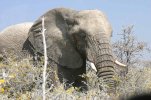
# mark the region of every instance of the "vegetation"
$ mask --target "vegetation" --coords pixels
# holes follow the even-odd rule
[[[120,80],[119,84],[117,88],[119,92],[121,97],[125,99],[126,99],[131,96],[135,95],[139,95],[145,93],[150,93],[151,91],[149,83],[150,85],[151,83],[151,76],[150,78],[151,68],[150,63],[151,61],[146,61],[142,59],[145,53],[149,54],[150,53],[150,49],[147,44],[148,43],[138,41],[136,38],[133,30],[134,26],[132,25],[133,26],[128,26],[123,28],[121,34],[118,34],[122,37],[121,38],[113,43],[113,45],[114,51],[116,55],[119,60],[127,65],[127,66],[126,70],[125,70],[121,73],[125,75],[119,76]]]
[[[7,54],[7,61],[1,57],[0,68],[1,77],[0,82],[0,98],[2,98],[6,100],[12,99],[27,100],[32,99],[41,100],[42,98],[42,76],[43,68],[39,65],[38,67],[34,67],[31,60],[33,60],[31,58],[27,58],[20,61],[16,60],[18,58],[10,57]],[[60,84],[56,87],[53,87],[53,85],[46,87],[46,98],[48,98],[51,100],[68,100],[85,99],[89,100],[98,99],[106,99],[110,97],[105,93],[106,92],[100,91],[99,86],[98,80],[94,71],[89,69],[88,70],[87,76],[88,83],[87,83],[90,90],[86,93],[83,93],[72,87],[67,90],[64,90],[64,85],[59,83],[56,84]],[[51,67],[48,67],[49,72],[47,72],[50,76],[52,75],[51,71],[52,71]],[[49,83],[51,83],[53,84],[52,79],[49,79]],[[56,75],[55,77],[57,81],[58,80]],[[44,62],[41,62],[41,66],[42,64]]]
[[[129,26],[123,27],[122,32],[119,34],[117,34],[121,36],[121,38],[113,43],[113,45],[114,51],[119,60],[129,66],[137,66],[141,63],[138,64],[138,62],[142,60],[141,58],[145,55],[142,54],[149,52],[150,50],[150,49],[144,41],[138,41],[133,30],[134,26],[132,25],[133,26]]]

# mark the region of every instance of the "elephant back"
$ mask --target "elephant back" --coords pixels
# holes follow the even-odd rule
[[[6,50],[11,50],[15,51],[13,50],[17,51],[17,52],[22,50],[22,47],[28,36],[28,32],[31,27],[33,24],[32,22],[27,22],[23,23],[10,26],[6,28],[0,32],[0,52],[4,51],[2,50],[8,51]]]

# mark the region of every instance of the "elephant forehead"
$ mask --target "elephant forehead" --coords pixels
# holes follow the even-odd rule
[[[92,31],[92,33],[96,32],[96,33],[104,31],[106,34],[111,35],[112,31],[112,28],[107,18],[104,13],[98,10],[83,10],[85,11],[81,11],[77,14],[76,19],[82,29],[83,28],[85,30],[89,31],[91,33]]]
[[[89,18],[93,18],[102,17],[106,17],[103,12],[102,12],[98,10],[82,10],[84,11],[79,11],[77,17],[78,17],[82,18],[80,17]]]

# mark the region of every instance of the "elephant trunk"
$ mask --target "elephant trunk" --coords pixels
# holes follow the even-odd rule
[[[94,53],[92,54],[91,55],[92,59],[89,61],[93,62],[96,67],[97,71],[97,75],[98,77],[103,79],[104,82],[107,86],[107,90],[108,92],[112,92],[115,91],[116,83],[114,79],[115,72],[114,69],[115,71],[114,66],[116,65],[115,63],[115,59],[114,59],[110,43],[109,39],[106,37],[102,38],[99,41],[95,42],[95,46],[93,42],[94,47],[93,45],[93,50],[90,50]]]
[[[111,90],[115,89],[116,85],[115,80],[113,78],[115,74],[114,67],[115,66],[114,59],[112,52],[112,50],[110,46],[109,42],[105,42],[105,41],[101,43],[100,44],[98,57],[97,55],[96,60],[97,58],[95,65],[97,69],[97,73],[98,77],[102,77],[104,82],[109,88],[109,89],[113,89]]]

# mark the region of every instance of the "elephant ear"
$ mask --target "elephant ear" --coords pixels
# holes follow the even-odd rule
[[[65,19],[69,17],[76,12],[76,11],[69,9],[61,8],[57,8],[59,9],[54,9],[49,11],[37,20],[31,28],[29,32],[29,35],[28,40],[32,46],[29,46],[33,48],[34,52],[35,52],[39,53],[43,55],[44,50],[43,49],[42,35],[40,34],[42,29],[42,19],[40,18],[44,17],[45,18],[44,21],[45,25],[44,25],[46,30],[45,33],[47,49],[47,52],[48,58],[63,66],[65,66],[68,68],[79,68],[82,66],[83,62],[83,61],[80,55],[76,50],[74,46],[74,45],[70,39],[68,32],[68,26]]]

